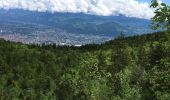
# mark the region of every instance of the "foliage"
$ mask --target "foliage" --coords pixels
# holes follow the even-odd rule
[[[166,5],[165,3],[161,3],[161,4],[157,2],[159,1],[156,0],[152,0],[151,8],[152,7],[156,9],[154,13],[155,13],[155,15],[152,19],[153,21],[152,25],[153,24],[152,28],[154,29],[158,29],[161,28],[166,30],[170,30],[170,6]]]
[[[166,33],[162,32],[161,33],[157,33],[138,36],[120,38],[110,41],[100,45],[87,45],[80,47],[48,45],[29,45],[1,40],[0,41],[0,100],[149,100],[168,100],[170,95],[170,88],[169,90],[170,78],[170,63],[170,45],[167,38]]]

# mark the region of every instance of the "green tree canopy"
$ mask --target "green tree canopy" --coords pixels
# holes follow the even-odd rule
[[[160,29],[170,30],[170,6],[166,5],[168,4],[163,3],[159,3],[158,0],[152,0],[151,3],[151,5],[150,6],[155,9],[155,15],[152,19],[153,23],[152,21],[152,29],[156,30],[162,28]]]

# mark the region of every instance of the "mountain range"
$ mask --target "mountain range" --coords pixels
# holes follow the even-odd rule
[[[149,26],[151,22],[150,20],[143,19],[131,17],[126,17],[122,15],[116,16],[101,16],[91,15],[80,13],[55,13],[43,12],[29,11],[16,9],[12,10],[5,10],[1,9],[0,12],[0,38],[4,38],[8,40],[26,43],[37,44],[45,43],[48,44],[55,43],[61,45],[81,45],[86,44],[95,43],[99,44],[117,37],[120,33],[124,33],[126,37],[127,36],[143,34],[153,32],[150,28]]]

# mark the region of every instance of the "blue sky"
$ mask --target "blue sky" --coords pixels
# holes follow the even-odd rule
[[[168,4],[169,6],[170,4],[170,0],[160,0],[163,2]],[[150,3],[152,1],[150,0],[138,0],[142,2],[146,2]]]

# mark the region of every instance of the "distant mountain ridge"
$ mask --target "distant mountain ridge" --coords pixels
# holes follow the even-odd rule
[[[58,44],[62,43],[69,44],[81,44],[96,43],[100,43],[104,41],[106,41],[118,36],[122,31],[126,36],[148,33],[153,32],[149,27],[149,25],[151,22],[150,20],[135,18],[126,17],[121,15],[119,16],[100,16],[90,15],[79,13],[58,13],[38,12],[34,12],[22,10],[2,10],[1,8],[0,13],[0,29],[4,30],[3,26],[5,26],[8,32],[5,33],[8,33],[9,31],[12,33],[14,32],[15,34],[19,33],[25,36],[27,36],[27,40],[32,43],[37,43],[36,39],[32,40],[34,39],[36,34],[36,38],[39,38],[38,43],[47,42],[50,38],[55,37],[57,38],[55,39],[51,39],[51,40],[50,43],[54,43],[53,42]],[[45,35],[45,38],[48,38],[48,33],[50,34],[51,31],[53,35],[59,34],[59,38],[56,36],[51,36],[49,35],[49,37],[46,41],[41,39],[41,34]],[[28,33],[29,35],[30,38],[28,38]],[[24,26],[26,27],[21,27]],[[37,34],[38,31],[38,36]],[[58,39],[57,41],[55,40]],[[26,42],[28,41],[23,41]]]

